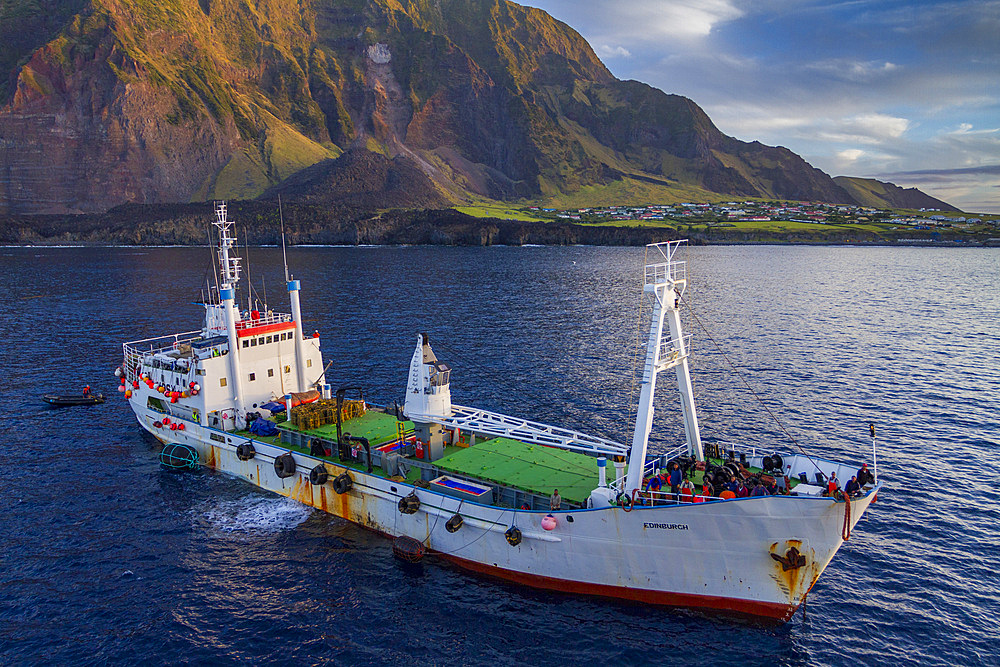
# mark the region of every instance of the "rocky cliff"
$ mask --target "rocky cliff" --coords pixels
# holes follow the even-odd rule
[[[257,197],[308,167],[317,166],[270,193],[376,206],[433,206],[472,199],[559,201],[585,192],[592,202],[620,200],[624,191],[643,200],[709,199],[724,195],[855,203],[854,195],[786,149],[739,141],[721,133],[694,101],[613,77],[578,33],[542,11],[499,0],[6,0],[0,4],[0,213],[99,212],[124,202],[180,202]],[[347,196],[329,193],[347,183],[355,189]],[[348,164],[336,166],[346,150]]]
[[[878,208],[907,209],[933,209],[958,212],[957,208],[941,200],[935,198],[915,188],[902,188],[891,183],[870,179],[854,177],[838,176],[833,180],[848,192],[855,201],[862,205]]]

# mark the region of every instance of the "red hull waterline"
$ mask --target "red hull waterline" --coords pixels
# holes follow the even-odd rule
[[[760,621],[787,622],[794,614],[799,605],[784,604],[726,597],[675,593],[573,581],[514,571],[492,566],[446,554],[431,552],[464,569],[484,575],[535,588],[555,591],[563,593],[623,600],[668,607],[678,607]]]

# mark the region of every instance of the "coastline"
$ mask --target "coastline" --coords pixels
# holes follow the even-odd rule
[[[368,211],[339,207],[318,207],[287,203],[284,207],[284,225],[287,245],[299,246],[517,246],[566,246],[571,245],[638,246],[686,237],[695,245],[790,245],[928,247],[991,247],[997,240],[954,230],[941,231],[902,229],[893,234],[817,225],[816,231],[752,230],[708,226],[695,228],[616,226],[553,222],[535,222],[476,217],[452,209]],[[99,214],[21,215],[0,216],[0,247],[147,247],[204,246],[209,239],[203,222],[212,203],[189,204],[129,204]],[[251,247],[281,245],[281,227],[275,202],[265,201],[231,202],[230,207]]]

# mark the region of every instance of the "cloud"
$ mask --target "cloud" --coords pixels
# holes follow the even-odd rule
[[[601,58],[615,58],[619,57],[628,58],[632,55],[628,50],[621,46],[615,46],[613,47],[606,44],[601,44],[594,49]]]
[[[876,79],[881,78],[898,70],[901,66],[888,61],[865,61],[846,59],[829,59],[804,64],[805,69],[848,81],[868,83]]]
[[[859,143],[880,144],[886,141],[900,137],[909,128],[910,122],[906,119],[878,113],[868,113],[827,123],[830,129],[820,131],[820,137],[829,141],[845,143]]]
[[[704,109],[722,132],[744,140],[786,146],[826,172],[868,176],[918,170],[951,170],[995,164],[1000,153],[1000,90],[997,86],[1000,57],[1000,0],[929,0],[883,3],[866,0],[630,0],[527,0],[581,31],[620,78],[638,79],[670,93],[687,96]],[[1000,208],[996,174],[981,174],[993,184],[948,190],[970,200],[945,200],[962,207],[988,202],[987,190]]]
[[[1000,165],[986,165],[977,167],[953,169],[929,169],[897,172],[891,175],[904,176],[936,176],[949,177],[965,175],[995,175],[1000,176]]]
[[[590,0],[586,2],[575,0],[527,0],[524,4],[540,8],[575,27],[593,42],[656,41],[666,38],[687,39],[708,36],[719,23],[736,20],[745,13],[732,0],[630,0],[623,2],[619,0]]]
[[[852,163],[856,161],[866,153],[859,149],[847,149],[838,152],[835,154],[836,160],[848,163]]]

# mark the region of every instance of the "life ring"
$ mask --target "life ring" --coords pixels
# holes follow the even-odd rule
[[[333,482],[333,488],[336,493],[340,495],[345,493],[351,489],[353,485],[353,480],[347,472],[344,472],[336,477]]]
[[[326,484],[328,477],[328,472],[324,464],[321,463],[316,466],[310,471],[309,478],[311,484],[315,486],[320,486]]]
[[[296,470],[296,464],[294,458],[290,452],[274,458],[274,470],[278,477],[283,479],[292,476]]]

